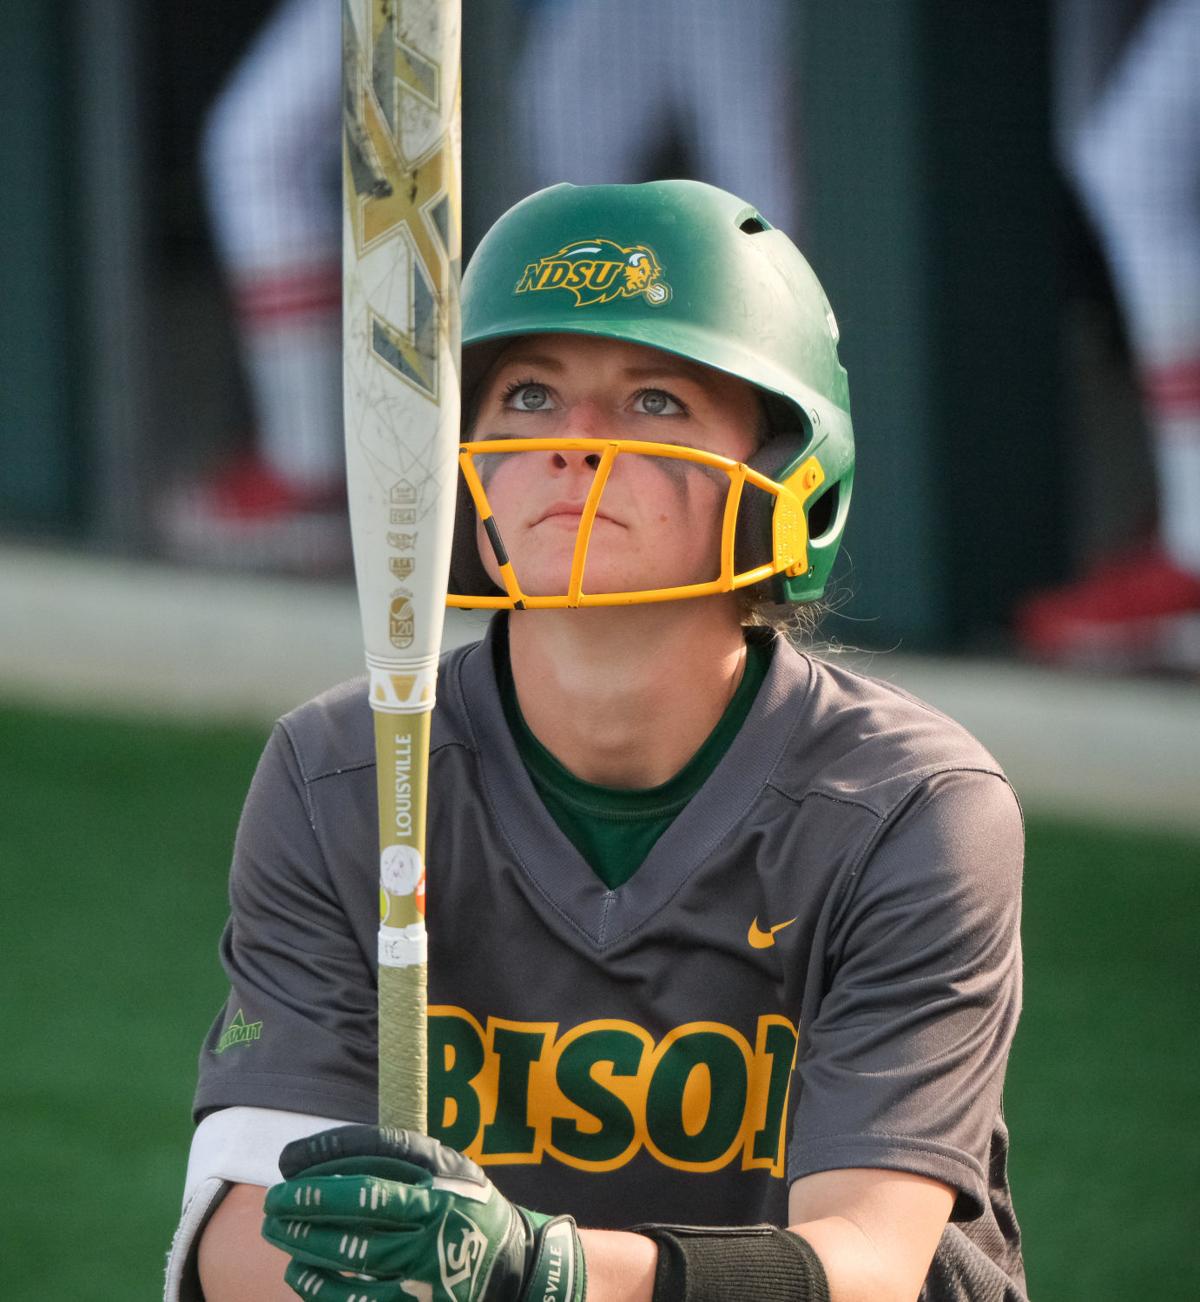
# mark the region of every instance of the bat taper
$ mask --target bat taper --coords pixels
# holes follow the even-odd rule
[[[379,1006],[379,1123],[426,1130],[426,1024],[425,837],[430,724],[442,632],[454,508],[459,433],[460,113],[460,0],[345,0],[343,6],[344,220],[343,227],[344,401],[348,491],[357,583],[376,740],[380,859]]]

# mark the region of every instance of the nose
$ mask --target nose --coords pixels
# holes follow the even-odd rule
[[[601,456],[597,453],[586,453],[582,451],[555,450],[549,453],[551,466],[556,471],[582,470],[586,468],[594,472],[598,468]]]
[[[569,404],[564,414],[559,431],[566,437],[593,438],[605,437],[607,420],[603,405],[593,397],[581,397]]]
[[[569,438],[599,438],[605,436],[604,419],[600,404],[590,399],[584,399],[571,404],[560,427],[561,436]],[[552,467],[557,470],[589,468],[593,473],[599,465],[600,455],[596,453],[587,453],[580,451],[555,451],[550,454]]]

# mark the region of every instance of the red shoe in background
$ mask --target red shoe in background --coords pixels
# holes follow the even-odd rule
[[[254,455],[246,455],[231,462],[209,478],[176,491],[167,498],[160,513],[160,531],[169,554],[176,560],[214,565],[312,575],[350,572],[352,558],[344,485],[340,482],[304,488],[285,480]]]
[[[1032,658],[1069,667],[1111,670],[1155,669],[1200,670],[1200,576],[1180,569],[1157,545],[1106,561],[1074,584],[1034,594],[1017,607],[1014,622],[1020,647]]]

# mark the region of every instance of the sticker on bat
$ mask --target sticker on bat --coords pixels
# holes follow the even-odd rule
[[[423,882],[425,870],[421,852],[413,846],[405,844],[390,844],[381,851],[380,862],[380,880],[385,890],[390,894],[403,896],[417,893]]]
[[[415,618],[411,602],[411,593],[403,590],[398,590],[393,593],[389,606],[389,640],[394,647],[403,650],[411,646],[415,638]]]

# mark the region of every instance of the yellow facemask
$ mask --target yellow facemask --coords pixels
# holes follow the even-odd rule
[[[506,594],[484,596],[448,593],[447,606],[478,609],[556,609],[623,605],[677,600],[735,591],[780,574],[793,578],[809,571],[806,507],[826,478],[815,455],[804,460],[779,482],[740,462],[697,449],[646,441],[572,438],[514,438],[462,443],[459,458],[461,472],[491,545]],[[616,457],[623,454],[638,454],[684,461],[721,472],[729,479],[721,528],[719,573],[712,581],[624,592],[590,593],[582,588],[593,524]],[[526,595],[509,559],[474,459],[479,456],[541,451],[582,452],[599,457],[577,531],[567,591],[556,595]],[[738,516],[747,484],[775,497],[771,515],[771,562],[735,572],[735,544]]]

